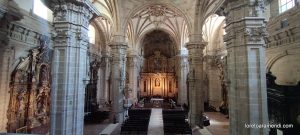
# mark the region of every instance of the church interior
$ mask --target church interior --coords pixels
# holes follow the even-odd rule
[[[300,129],[300,0],[0,0],[0,134],[87,135],[148,135],[173,135],[177,134],[202,135],[299,135]]]

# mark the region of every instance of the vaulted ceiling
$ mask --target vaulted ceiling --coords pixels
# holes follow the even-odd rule
[[[112,40],[112,36],[118,34],[122,34],[122,30],[126,37],[126,41],[131,49],[139,50],[142,46],[142,41],[147,33],[151,32],[154,30],[162,30],[174,39],[175,44],[177,49],[182,49],[185,43],[189,41],[189,35],[197,31],[202,31],[202,27],[205,19],[218,9],[224,0],[90,0],[93,4],[101,13],[101,17],[96,18],[95,21],[101,30],[104,34],[107,41],[107,43]]]
[[[146,33],[150,32],[151,30],[158,29],[162,30],[166,32],[175,39],[175,44],[179,45],[181,40],[184,40],[184,38],[187,38],[188,32],[187,23],[182,14],[179,13],[164,5],[151,5],[147,7],[146,7],[133,15],[129,21],[128,26],[127,32],[130,43],[130,45],[131,43],[133,48],[139,48],[140,44],[140,41]]]

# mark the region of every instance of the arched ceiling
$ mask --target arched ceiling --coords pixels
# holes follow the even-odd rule
[[[97,9],[101,12],[101,16],[106,18],[110,20],[108,21],[114,21],[114,19],[112,18],[116,17],[116,1],[114,0],[90,0],[96,8]]]
[[[208,16],[216,11],[225,0],[90,0],[96,8],[101,13],[101,17],[95,19],[98,24],[105,33],[107,41],[113,40],[111,36],[116,35],[123,34],[127,36],[125,40],[128,43],[129,47],[135,50],[139,50],[141,46],[141,39],[150,31],[157,29],[161,29],[167,32],[174,40],[176,44],[176,48],[180,49],[184,48],[184,44],[192,39],[187,38],[193,33],[198,32],[202,30],[202,26],[204,21]]]
[[[109,42],[111,40],[112,36],[112,30],[113,24],[109,21],[110,20],[104,17],[98,17],[94,20],[95,24],[99,27],[97,28],[100,28],[103,33],[103,34],[105,41]]]
[[[202,28],[203,33],[203,37],[204,41],[209,42],[214,41],[212,40],[216,37],[214,37],[216,33],[214,32],[218,31],[218,30],[223,28],[225,17],[223,16],[219,16],[216,14],[214,14],[210,16],[206,19]]]
[[[175,56],[175,53],[176,51],[174,39],[167,33],[161,30],[154,30],[146,34],[142,41],[142,48],[144,55],[145,59],[146,58],[154,54],[155,51],[160,51],[162,55],[163,55],[170,58],[171,57]]]
[[[224,34],[225,17],[223,16],[218,16],[217,14],[213,14],[206,19],[202,28],[203,34],[203,40],[206,42],[208,42],[208,44],[205,49],[204,51],[208,53],[214,53],[214,51],[217,51],[221,49],[225,48],[223,41],[223,36],[225,33]]]
[[[146,7],[133,15],[129,21],[127,30],[128,40],[132,46],[134,48],[138,49],[140,44],[140,41],[144,35],[146,33],[152,30],[157,29],[162,29],[166,31],[175,39],[175,43],[178,45],[182,39],[182,35],[186,35],[185,32],[189,32],[187,30],[187,24],[185,20],[182,15],[176,12],[170,8],[164,5],[155,4],[147,7]]]

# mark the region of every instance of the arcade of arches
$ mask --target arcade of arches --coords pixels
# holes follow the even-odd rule
[[[207,124],[204,115],[215,112],[229,123],[225,131],[232,135],[277,134],[292,134],[300,132],[300,63],[300,30],[299,26],[300,16],[299,0],[150,0],[0,0],[0,133],[32,133],[58,135],[80,135],[84,134],[85,121],[98,118],[107,120],[108,124],[115,123],[121,124],[127,117],[128,108],[156,108],[181,109],[186,110],[186,119],[194,135],[195,130],[209,129],[214,134],[213,122],[206,128]],[[293,126],[289,128],[248,128],[247,124],[267,125],[272,124],[286,124]],[[214,115],[208,118],[214,121]]]

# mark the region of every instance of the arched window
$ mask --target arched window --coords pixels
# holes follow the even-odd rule
[[[90,43],[95,44],[95,30],[94,26],[90,25],[89,24],[89,28],[87,29],[89,29],[88,33],[89,41]]]
[[[295,0],[279,0],[279,13],[282,13],[290,9],[295,6]]]
[[[40,1],[42,0],[34,0],[34,2],[33,13],[45,19],[46,20],[48,20],[48,8]]]

